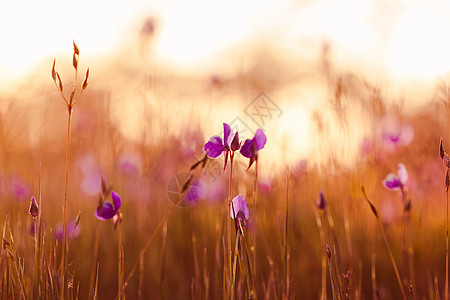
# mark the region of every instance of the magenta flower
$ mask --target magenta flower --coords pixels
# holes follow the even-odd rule
[[[244,225],[245,227],[246,223],[246,222],[249,218],[249,211],[247,206],[247,202],[242,194],[238,194],[232,201],[230,205],[231,205],[230,210],[230,215],[232,219],[238,218],[236,219]]]
[[[382,182],[383,185],[387,188],[391,190],[403,190],[403,189],[406,184],[408,180],[408,173],[405,166],[401,163],[399,163],[398,166],[398,170],[397,175],[392,173],[388,174],[384,180]]]
[[[235,133],[231,128],[229,124],[223,123],[224,133],[224,140],[219,136],[212,136],[207,143],[203,146],[203,152],[210,158],[214,159],[219,157],[225,153],[225,157],[224,170],[227,163],[228,156],[232,156],[235,151],[240,149],[239,135],[237,131]]]
[[[112,204],[111,202],[104,202],[101,200],[94,214],[96,218],[103,221],[106,220],[113,218],[114,222],[115,227],[116,226],[118,222],[122,220],[122,215],[119,211],[120,206],[121,208],[121,203],[122,201],[120,195],[114,191],[111,191]]]
[[[245,140],[245,141],[240,150],[240,153],[245,157],[250,158],[249,165],[248,169],[249,168],[250,168],[254,161],[256,161],[258,157],[258,151],[264,148],[265,144],[266,144],[267,138],[263,131],[260,129],[258,129],[255,134],[255,136],[251,140],[249,139]]]

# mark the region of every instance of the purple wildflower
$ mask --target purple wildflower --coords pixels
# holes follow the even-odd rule
[[[224,140],[219,136],[212,136],[207,143],[203,146],[203,152],[210,158],[214,159],[219,157],[225,153],[225,158],[224,169],[225,169],[227,162],[229,154],[230,158],[234,155],[234,151],[239,150],[240,148],[239,135],[237,131],[235,133],[231,128],[229,124],[223,123],[224,133]]]
[[[408,124],[402,124],[397,118],[392,116],[387,116],[382,122],[382,142],[383,148],[389,151],[393,151],[401,147],[409,145],[413,139],[414,135],[414,130],[412,126]]]
[[[405,166],[401,163],[399,163],[398,166],[398,170],[397,175],[392,173],[388,174],[384,180],[382,182],[385,187],[391,190],[403,190],[408,180],[408,173]]]
[[[266,144],[267,138],[263,131],[260,129],[258,129],[255,134],[255,136],[251,140],[249,139],[245,140],[245,141],[240,150],[240,153],[245,157],[250,158],[249,165],[248,169],[249,168],[250,168],[254,161],[256,161],[258,157],[258,151],[264,148],[265,144]]]
[[[113,218],[114,224],[114,226],[116,226],[118,221],[122,221],[122,214],[118,211],[121,206],[122,201],[120,195],[114,191],[111,191],[112,204],[111,202],[103,202],[101,198],[99,205],[96,210],[94,214],[96,218],[103,221],[106,220]]]
[[[247,202],[242,194],[238,194],[232,201],[231,203],[230,214],[231,218],[235,219],[235,218],[245,226],[246,222],[249,218],[249,211],[247,206]]]

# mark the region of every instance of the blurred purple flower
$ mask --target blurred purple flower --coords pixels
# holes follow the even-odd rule
[[[258,179],[258,187],[261,192],[265,194],[269,194],[272,190],[274,186],[274,183],[273,178],[265,177]]]
[[[405,166],[401,163],[399,163],[398,166],[398,170],[397,175],[392,173],[388,174],[384,180],[382,182],[383,185],[387,188],[391,190],[403,190],[403,189],[408,181],[408,173]]]
[[[219,157],[225,153],[225,157],[224,170],[227,163],[228,155],[232,156],[235,151],[240,149],[239,135],[237,131],[235,133],[231,128],[229,124],[223,123],[224,135],[224,140],[219,136],[212,136],[207,143],[206,142],[203,148],[203,152],[210,158],[214,159]]]
[[[142,160],[139,154],[132,152],[122,152],[119,156],[116,163],[117,168],[125,175],[130,176],[138,176],[142,169]]]
[[[12,195],[16,200],[20,201],[24,201],[30,197],[31,193],[31,189],[28,183],[27,183],[20,178],[16,176],[11,179],[10,184],[11,191]]]
[[[382,142],[383,148],[389,151],[394,151],[399,147],[406,146],[410,144],[414,136],[414,130],[411,125],[405,124],[401,124],[396,117],[387,117],[383,120],[382,131]]]
[[[114,191],[111,192],[112,203],[110,202],[104,202],[101,200],[94,214],[96,218],[103,221],[106,220],[113,218],[114,222],[115,227],[116,226],[118,222],[122,220],[122,214],[118,211],[121,206],[122,201],[120,195]]]
[[[183,197],[183,201],[186,205],[191,206],[195,204],[199,201],[202,196],[202,188],[201,183],[199,180],[195,180],[188,188]]]
[[[240,153],[245,157],[250,158],[249,164],[248,168],[250,168],[254,161],[256,161],[258,157],[258,151],[264,148],[265,144],[266,144],[267,138],[263,131],[260,129],[258,129],[255,134],[255,136],[251,140],[249,139],[245,140],[245,141],[240,150]]]
[[[155,30],[155,19],[150,17],[145,20],[144,24],[141,29],[140,34],[143,36],[151,36],[154,34]]]
[[[66,236],[69,238],[74,237],[74,238],[78,236],[81,230],[81,228],[79,224],[77,224],[76,220],[72,220],[67,223],[66,228]],[[54,233],[54,235],[57,240],[62,241],[63,239],[63,225],[64,224],[60,223],[55,226]]]
[[[230,205],[231,205],[230,211],[230,215],[232,219],[236,219],[235,218],[245,226],[246,222],[249,218],[249,211],[247,206],[247,202],[242,194],[238,194],[232,201]]]

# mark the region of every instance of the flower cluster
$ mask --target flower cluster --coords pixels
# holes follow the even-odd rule
[[[262,129],[258,129],[252,139],[247,139],[242,143],[239,139],[239,133],[234,131],[229,124],[223,123],[224,136],[222,137],[216,135],[211,137],[203,147],[203,151],[207,158],[215,159],[225,154],[224,165],[224,171],[225,169],[229,158],[232,165],[235,152],[239,150],[241,155],[249,159],[248,170],[252,165],[252,164],[258,160],[258,151],[263,149],[267,141],[267,138]],[[246,223],[249,217],[249,212],[245,198],[242,194],[239,194],[229,203],[230,207],[230,216],[237,221],[239,225],[246,226]]]
[[[240,150],[240,153],[245,157],[250,159],[248,168],[250,168],[253,162],[257,161],[258,155],[258,151],[262,150],[266,144],[267,138],[263,131],[260,129],[256,130],[255,136],[251,139],[246,139],[242,145],[240,141],[238,131],[234,132],[231,128],[229,124],[223,123],[224,133],[224,139],[216,135],[211,137],[207,143],[203,147],[203,152],[210,158],[214,159],[220,157],[225,153],[225,158],[224,169],[226,168],[228,157],[233,158],[235,151]]]

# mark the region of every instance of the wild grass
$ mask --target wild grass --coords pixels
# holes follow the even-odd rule
[[[76,76],[68,99],[63,92],[65,84],[53,64],[52,77],[60,95],[49,93],[52,102],[42,104],[43,119],[58,126],[39,130],[39,144],[13,138],[7,129],[19,127],[27,118],[11,118],[15,113],[12,106],[2,106],[0,124],[0,160],[3,164],[0,173],[2,243],[0,261],[0,298],[5,299],[230,299],[440,299],[448,296],[448,166],[443,145],[447,140],[449,117],[445,95],[416,112],[406,112],[400,104],[390,105],[378,88],[349,77],[330,74],[326,88],[334,95],[327,108],[339,121],[334,125],[344,132],[345,140],[353,140],[351,107],[359,106],[371,123],[369,138],[373,145],[353,158],[351,166],[339,160],[339,152],[320,151],[322,164],[306,158],[307,165],[297,169],[293,163],[279,164],[277,169],[264,166],[269,152],[263,149],[258,152],[259,159],[248,169],[248,159],[237,153],[231,157],[225,170],[223,157],[216,160],[207,159],[201,150],[207,138],[200,122],[196,125],[194,116],[176,132],[168,131],[172,115],[158,115],[158,105],[150,105],[145,126],[148,130],[141,141],[128,139],[114,122],[110,108],[116,96],[92,86],[86,90],[89,71],[79,91],[76,84],[79,50],[74,43],[73,67]],[[414,138],[409,143],[385,149],[377,126],[389,115],[414,128]],[[94,217],[99,198],[106,195],[103,178],[122,196],[122,222],[100,221]],[[399,162],[405,164],[409,174],[408,184],[403,192],[388,191],[381,183],[388,173],[394,172]],[[250,216],[246,225],[238,220],[231,201],[240,192],[247,200]],[[184,196],[196,180],[202,181],[203,198],[194,205],[186,205]],[[67,108],[68,119],[44,119],[61,95]],[[318,114],[316,141],[301,141],[325,146],[328,132],[326,118]],[[167,196],[169,182],[179,173],[187,173],[175,200]],[[31,195],[36,197],[37,214],[29,215]],[[164,132],[164,139],[148,142],[153,132]],[[326,208],[316,199],[322,189]],[[268,145],[277,139],[267,130]],[[219,93],[230,87],[222,86],[212,88]],[[56,233],[60,222],[62,227],[61,241]],[[82,101],[77,102],[77,91],[83,92]],[[68,224],[72,218],[76,225],[70,231]],[[265,177],[270,177],[270,186],[263,185]],[[284,157],[272,157],[273,162],[283,161]],[[218,120],[215,126],[220,130],[223,120]],[[161,101],[158,94],[151,94],[155,101]],[[245,92],[255,91],[250,83]],[[220,165],[217,173],[214,168],[215,162]],[[76,102],[77,114],[72,114]]]

